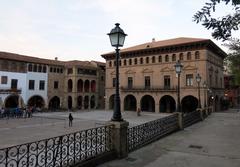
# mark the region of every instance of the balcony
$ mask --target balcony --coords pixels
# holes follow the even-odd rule
[[[133,86],[131,87],[121,87],[121,90],[124,92],[175,92],[177,91],[177,87],[175,86],[176,87],[172,86],[173,87],[165,86],[152,86],[148,87],[142,86]]]
[[[0,94],[14,94],[12,93],[17,94],[21,94],[22,93],[22,89],[20,88],[0,88]]]

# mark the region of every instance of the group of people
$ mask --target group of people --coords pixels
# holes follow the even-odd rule
[[[3,108],[3,106],[0,110],[0,118],[28,118],[32,117],[32,113],[34,112],[34,108],[33,107],[21,108],[18,107],[14,108]]]

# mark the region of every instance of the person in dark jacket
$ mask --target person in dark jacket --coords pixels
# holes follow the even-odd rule
[[[69,115],[69,127],[73,127],[72,126],[73,117],[71,113]]]

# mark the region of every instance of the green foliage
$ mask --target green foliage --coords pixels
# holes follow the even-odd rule
[[[212,29],[213,30],[212,35],[215,39],[224,41],[230,39],[232,35],[232,31],[235,31],[239,29],[240,25],[240,0],[209,0],[209,2],[205,3],[201,10],[196,13],[193,17],[193,21],[197,23],[201,22],[204,27],[208,29]],[[226,4],[227,5],[232,5],[233,7],[233,14],[229,14],[225,16],[223,16],[219,18],[213,18],[211,14],[216,11],[215,10],[218,3],[219,5],[221,2]]]

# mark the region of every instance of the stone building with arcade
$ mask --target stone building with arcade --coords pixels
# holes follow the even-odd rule
[[[0,107],[9,108],[32,106],[41,109],[91,109],[104,108],[104,98],[105,94],[104,90],[105,82],[105,63],[94,61],[60,61],[55,58],[55,60],[45,59],[4,52],[0,52]]]
[[[174,66],[179,59],[183,67],[180,77],[180,99],[183,112],[189,112],[195,110],[198,106],[198,86],[196,81],[196,77],[199,72],[201,77],[200,88],[200,102],[202,107],[208,106],[212,106],[214,110],[220,110],[221,100],[224,96],[223,60],[226,56],[226,53],[213,42],[209,39],[189,38],[185,38],[181,37],[167,40],[157,41],[154,39],[150,42],[127,48],[121,49],[120,52],[119,70],[120,74],[119,79],[121,106],[122,111],[130,110],[135,111],[140,107],[142,111],[157,112],[172,112],[176,110],[177,102],[177,90],[178,80]],[[113,109],[114,105],[115,83],[115,67],[115,52],[112,52],[101,55],[106,61],[106,109]]]

